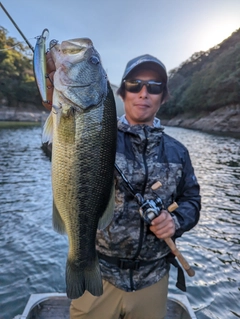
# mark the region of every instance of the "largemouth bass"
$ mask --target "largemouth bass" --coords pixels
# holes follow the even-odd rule
[[[79,298],[87,289],[94,297],[102,294],[102,282],[98,259],[95,248],[96,231],[105,227],[110,223],[114,209],[114,188],[113,181],[116,146],[117,120],[114,96],[101,63],[99,54],[95,49],[90,39],[73,39],[54,45],[51,49],[51,53],[56,66],[54,80],[53,109],[45,124],[43,135],[43,142],[52,141],[52,177],[53,199],[53,228],[60,233],[67,233],[69,242],[69,249],[66,268],[66,284],[67,296],[72,299]]]

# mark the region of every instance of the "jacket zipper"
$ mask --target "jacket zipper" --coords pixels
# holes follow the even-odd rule
[[[144,147],[143,152],[143,161],[145,169],[145,177],[141,193],[142,196],[144,196],[145,191],[148,178],[148,168],[146,158],[146,152],[148,144],[148,138],[147,129],[148,128],[144,127],[145,138],[146,138]],[[144,222],[142,218],[140,218],[140,229],[139,242],[137,250],[133,258],[134,259],[136,259],[138,257],[142,247],[143,242],[144,226]],[[133,280],[133,271],[131,268],[129,273],[130,277],[130,282],[131,290],[133,291],[135,290]]]
[[[147,129],[148,128],[144,127],[145,139],[146,137],[143,153],[143,161],[145,169],[145,178],[142,190],[142,196],[144,196],[146,186],[148,178],[148,168],[146,158],[146,152],[148,144],[148,134]]]

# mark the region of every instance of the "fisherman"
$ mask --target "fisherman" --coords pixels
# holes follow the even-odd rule
[[[167,73],[163,62],[152,56],[147,54],[135,58],[129,61],[124,72],[118,92],[124,102],[125,114],[118,119],[118,134],[116,158],[116,164],[119,170],[115,173],[115,210],[113,220],[107,228],[97,232],[97,247],[103,282],[104,294],[97,298],[86,291],[82,297],[72,300],[70,308],[70,318],[111,319],[125,318],[144,319],[164,318],[167,310],[167,298],[171,251],[163,239],[170,238],[176,239],[196,225],[199,219],[201,204],[199,185],[196,178],[187,149],[179,142],[165,133],[160,121],[156,116],[160,106],[169,98]],[[141,195],[144,200],[152,201],[158,205],[157,198],[161,199],[163,203],[160,215],[153,218],[150,225],[139,215],[139,205],[132,191]],[[48,85],[48,100],[52,100],[54,65],[49,52],[47,58],[47,66],[49,74]],[[167,208],[175,201],[178,205],[177,209],[169,214]],[[160,188],[152,190],[152,186],[159,182]],[[51,109],[51,102],[43,104],[46,108]],[[178,287],[182,284],[184,290],[184,283],[178,283]]]

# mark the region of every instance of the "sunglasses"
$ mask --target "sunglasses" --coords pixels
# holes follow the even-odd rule
[[[136,80],[125,80],[123,81],[126,90],[132,93],[139,93],[142,89],[143,86],[146,85],[147,91],[150,94],[159,94],[163,92],[164,87],[164,83],[160,82],[153,81],[149,80],[150,81]]]

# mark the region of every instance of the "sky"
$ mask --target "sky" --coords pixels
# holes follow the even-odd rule
[[[240,27],[240,0],[0,0],[19,28],[34,48],[36,41],[36,36],[40,35],[46,27],[49,31],[47,46],[52,38],[60,41],[76,38],[87,37],[91,39],[102,60],[103,65],[112,84],[119,85],[123,72],[128,61],[137,56],[148,53],[160,59],[165,65],[168,71],[177,67],[189,58],[196,52],[205,51],[220,43]],[[7,36],[16,38],[20,42],[24,40],[2,9],[0,7],[0,23],[8,32]]]

